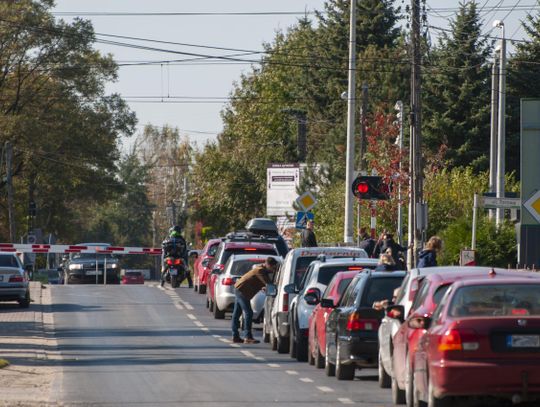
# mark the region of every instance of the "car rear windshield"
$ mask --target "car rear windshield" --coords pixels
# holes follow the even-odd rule
[[[307,257],[299,257],[296,262],[295,269],[294,277],[294,281],[297,285],[302,279],[302,278],[311,262],[315,261],[317,258],[317,256],[309,256]]]
[[[129,271],[124,274],[127,276],[134,277],[138,277],[142,275],[142,273],[141,272],[133,271]]]
[[[391,300],[395,289],[400,287],[403,277],[377,278],[373,277],[368,282],[364,291],[361,302],[361,306],[371,306],[376,301],[381,301],[386,299]]]
[[[254,248],[227,248],[222,255],[221,264],[225,264],[229,258],[233,254],[246,254],[255,255],[264,254],[276,256],[276,252],[274,249]]]
[[[317,282],[322,284],[327,285],[329,284],[334,275],[341,271],[346,271],[348,267],[349,266],[334,266],[330,267],[328,266],[326,267],[321,267],[319,270],[317,278]]]
[[[0,255],[0,267],[19,267],[19,265],[16,258],[12,255]]]
[[[231,268],[230,274],[240,276],[246,274],[254,265],[263,263],[265,259],[255,260],[248,259],[246,260],[239,260],[234,262]]]
[[[515,316],[540,315],[540,284],[499,284],[495,285],[479,285],[462,287],[457,290],[452,300],[449,310],[450,315],[456,317],[475,317],[479,316],[484,317]]]

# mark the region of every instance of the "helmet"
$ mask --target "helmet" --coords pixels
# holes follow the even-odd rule
[[[180,237],[182,232],[182,230],[180,226],[176,225],[169,229],[169,236],[172,237]]]

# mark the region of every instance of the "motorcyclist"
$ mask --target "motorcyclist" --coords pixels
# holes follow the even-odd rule
[[[165,259],[168,257],[178,258],[184,261],[189,288],[193,288],[193,284],[189,269],[187,245],[185,240],[182,235],[182,230],[180,226],[174,225],[169,230],[169,235],[162,243],[162,260],[161,281],[161,285],[164,285],[168,268]],[[184,278],[178,282],[181,284]]]

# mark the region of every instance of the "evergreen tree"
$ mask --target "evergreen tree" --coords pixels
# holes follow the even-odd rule
[[[432,154],[442,149],[447,149],[446,156],[449,166],[465,166],[470,165],[478,171],[488,168],[490,137],[490,70],[486,62],[492,48],[481,34],[481,23],[475,2],[460,3],[460,10],[451,25],[451,34],[443,33],[438,45],[433,51],[430,60],[425,64],[424,75],[425,81],[423,105],[424,140],[426,147]]]

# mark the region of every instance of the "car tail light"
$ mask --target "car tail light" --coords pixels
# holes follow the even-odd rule
[[[221,281],[222,285],[226,286],[230,286],[234,284],[234,279],[229,277],[225,278],[224,277]]]
[[[284,293],[283,295],[283,299],[282,310],[284,312],[288,312],[289,310],[289,295],[288,293]]]
[[[366,319],[362,318],[358,312],[353,312],[349,317],[347,322],[346,329],[349,331],[358,331],[362,330],[367,331],[374,331],[378,329],[379,325],[378,320],[374,319]]]
[[[255,251],[258,249],[254,248],[246,248],[243,250],[248,251]]]
[[[168,265],[172,265],[173,264],[173,260],[168,258],[167,257],[166,261]]]
[[[363,270],[363,267],[359,266],[351,266],[347,268],[349,269],[348,270],[352,271],[359,270],[357,271]]]
[[[23,276],[19,275],[12,275],[11,277],[10,275],[9,282],[11,283],[18,282],[22,282],[24,281]]]
[[[174,261],[174,265],[179,265],[183,263],[184,262],[180,259],[175,259]]]
[[[440,337],[439,341],[438,350],[442,352],[453,351],[460,351],[465,350],[467,351],[476,350],[479,348],[479,344],[476,332],[471,329],[449,329]]]

